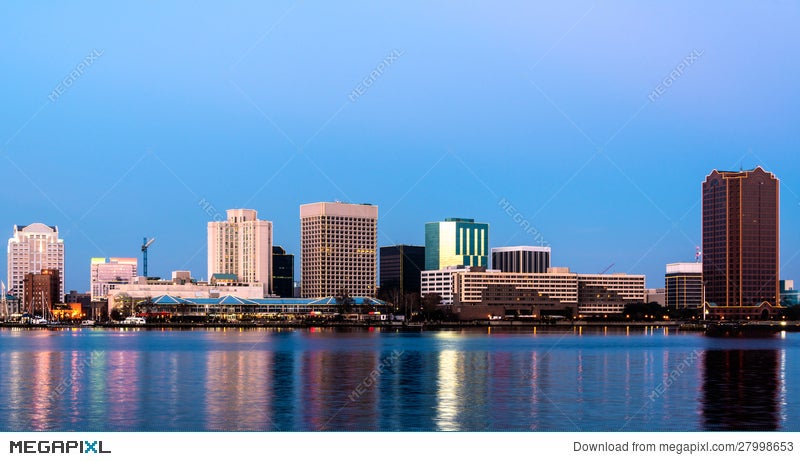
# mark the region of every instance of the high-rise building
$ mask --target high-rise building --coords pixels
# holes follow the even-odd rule
[[[273,291],[278,297],[285,298],[293,298],[294,269],[294,254],[287,254],[285,250],[280,246],[273,246]]]
[[[485,223],[475,223],[474,219],[454,218],[448,218],[441,222],[425,223],[425,270],[439,270],[446,267],[459,266],[477,266],[488,268],[489,244],[489,225]]]
[[[91,259],[90,277],[91,301],[97,301],[107,299],[109,289],[115,285],[131,283],[133,279],[137,277],[138,258],[119,258],[115,257],[109,258],[100,257]]]
[[[257,211],[250,209],[229,209],[227,213],[227,221],[213,222],[208,222],[208,275],[209,281],[214,274],[236,274],[239,283],[262,283],[265,296],[272,292],[272,240],[273,232],[272,222],[257,219]]]
[[[550,266],[551,254],[551,248],[539,246],[515,246],[511,247],[502,247],[492,248],[491,252],[492,258],[492,269],[499,270],[503,272],[528,273],[546,273]]]
[[[64,241],[58,237],[58,226],[50,226],[40,223],[34,223],[29,225],[15,225],[13,238],[9,238],[7,252],[8,262],[7,267],[8,273],[9,291],[18,297],[22,297],[24,291],[23,287],[25,276],[32,273],[39,273],[44,269],[57,269],[59,276],[58,299],[60,303],[64,298]]]
[[[666,265],[665,284],[666,291],[665,306],[672,309],[696,309],[702,306],[703,285],[702,278],[702,263],[698,262],[685,262],[683,263],[672,263]]]
[[[385,295],[397,289],[401,294],[420,293],[420,276],[425,264],[425,246],[395,245],[380,248],[380,288]]]
[[[39,274],[31,273],[25,275],[24,279],[23,311],[28,312],[34,315],[39,315],[44,318],[48,318],[49,314],[54,308],[55,304],[59,303],[59,284],[60,277],[58,269],[42,269]]]
[[[351,296],[374,296],[376,291],[377,253],[377,231],[378,207],[370,204],[353,204],[338,202],[319,202],[300,206],[301,229],[301,289],[303,297],[323,297],[344,294]]]
[[[720,315],[728,314],[727,318],[735,318],[736,308],[756,308],[754,314],[765,316],[770,314],[769,308],[756,309],[766,302],[771,306],[778,306],[779,298],[779,180],[772,174],[758,167],[752,170],[733,172],[712,170],[702,185],[703,280],[706,286],[706,301],[715,307],[728,308],[719,311]],[[743,314],[753,309],[738,310]]]

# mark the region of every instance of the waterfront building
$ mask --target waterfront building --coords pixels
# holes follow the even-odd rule
[[[643,303],[645,299],[645,276],[636,274],[613,273],[615,274],[578,274],[579,315],[590,316],[613,314],[621,314],[627,304]]]
[[[377,231],[378,207],[370,204],[354,204],[338,202],[319,202],[300,205],[301,233],[301,292],[304,297],[322,297],[344,295],[352,297],[374,296],[376,291],[377,273]]]
[[[549,273],[513,273],[472,270],[459,271],[452,274],[454,310],[462,320],[482,319],[495,316],[528,316],[534,318],[545,316],[597,316],[622,313],[626,304],[645,302],[645,276],[624,274],[575,274],[564,268],[551,268]]]
[[[551,255],[551,248],[540,246],[514,246],[510,247],[500,247],[492,248],[491,253],[491,259],[492,269],[499,270],[503,272],[530,273],[546,273],[550,267]]]
[[[448,218],[441,222],[425,223],[425,270],[440,270],[446,267],[459,266],[479,266],[488,268],[489,245],[489,225],[485,223],[476,223],[474,219],[454,218]]]
[[[410,245],[381,246],[379,259],[380,269],[380,286],[381,292],[387,295],[395,290],[401,294],[420,293],[421,285],[421,273],[425,264],[425,247]]]
[[[186,297],[165,294],[148,300],[140,304],[141,316],[171,317],[177,319],[190,317],[213,321],[214,319],[223,318],[230,323],[242,320],[246,317],[249,321],[256,318],[269,319],[293,319],[309,317],[328,317],[338,315],[343,306],[337,297],[309,298],[252,298],[228,294],[223,296],[209,297],[202,296]],[[392,321],[391,316],[382,312],[388,307],[387,303],[371,297],[351,297],[348,301],[350,306],[367,313],[343,314],[343,320],[362,321]]]
[[[91,297],[91,292],[81,293],[75,290],[71,290],[67,293],[65,293],[64,303],[72,306],[79,305],[80,307],[81,316],[94,319],[97,316],[93,314],[92,308],[93,304]]]
[[[106,300],[110,286],[129,283],[137,276],[138,258],[120,258],[116,257],[108,258],[101,257],[91,259],[90,272],[90,292],[92,301]]]
[[[58,302],[62,301],[64,297],[64,240],[59,238],[57,226],[50,226],[40,223],[35,223],[28,225],[15,225],[13,231],[13,237],[8,240],[7,254],[8,286],[9,292],[22,298],[24,280],[27,274],[34,274],[39,273],[44,269],[53,269],[59,272]]]
[[[2,308],[0,311],[0,317],[6,318],[10,315],[20,313],[20,298],[8,293],[3,293],[4,299],[0,299],[0,304]]]
[[[703,292],[702,263],[698,262],[680,262],[667,264],[665,277],[666,299],[665,307],[672,309],[696,309],[701,308]]]
[[[646,289],[645,294],[645,303],[655,303],[665,307],[666,303],[666,288],[654,288],[650,289]]]
[[[447,267],[437,270],[426,270],[421,272],[421,283],[420,292],[422,296],[437,294],[440,296],[440,305],[452,305],[454,301],[453,290],[453,274],[472,270],[471,267],[460,265],[462,266],[453,266]],[[500,272],[493,270],[488,270],[489,273]]]
[[[273,291],[276,296],[284,298],[290,298],[294,296],[293,290],[294,276],[294,254],[287,254],[283,247],[279,246],[273,246]]]
[[[256,211],[251,209],[229,209],[227,213],[227,221],[208,222],[208,278],[217,273],[236,274],[240,282],[253,284],[257,283],[263,285],[264,296],[272,292],[272,250],[273,228],[272,222],[258,219]]]
[[[39,274],[29,273],[24,278],[23,289],[24,289],[22,310],[33,315],[37,315],[48,318],[55,305],[60,302],[59,297],[60,276],[58,269],[42,269]]]
[[[794,280],[780,280],[780,286],[781,306],[793,306],[800,305],[800,290],[796,290],[794,287]]]
[[[578,289],[577,274],[566,272],[536,273],[513,273],[496,271],[466,270],[452,273],[454,309],[461,320],[485,319],[494,317],[521,316],[540,318],[544,315],[577,316],[578,298]]]
[[[702,185],[703,280],[711,318],[730,319],[767,318],[772,314],[772,308],[779,305],[779,180],[772,174],[758,167],[752,170],[734,172],[713,170],[706,178]]]
[[[218,298],[230,295],[245,298],[264,298],[264,289],[262,284],[256,283],[249,284],[236,281],[232,281],[223,274],[216,274],[215,281],[193,281],[189,271],[174,271],[172,280],[154,280],[142,276],[134,278],[129,284],[117,284],[110,288],[107,297],[108,302],[106,315],[116,308],[150,300],[163,295],[184,298]]]

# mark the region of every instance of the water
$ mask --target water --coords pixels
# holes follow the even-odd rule
[[[177,330],[151,331],[138,329],[0,330],[0,431],[607,431],[800,430],[800,333],[787,333],[764,339],[707,338],[699,334],[642,328],[626,330],[515,331],[477,330],[413,333],[319,330]]]

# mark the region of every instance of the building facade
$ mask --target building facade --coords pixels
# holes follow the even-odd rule
[[[104,316],[109,316],[111,311],[126,304],[144,302],[165,295],[177,297],[186,297],[219,298],[229,295],[247,298],[263,298],[264,290],[260,283],[250,284],[237,283],[233,284],[213,284],[209,282],[195,282],[188,271],[174,271],[172,280],[152,280],[142,276],[134,278],[131,283],[115,285],[108,291],[106,311],[100,314]]]
[[[402,294],[421,293],[421,273],[425,265],[425,246],[395,245],[380,248],[380,256],[379,260],[380,270],[380,286],[382,293],[388,294],[393,291],[398,291]]]
[[[61,302],[59,298],[60,275],[58,269],[42,269],[39,274],[30,273],[25,275],[23,286],[24,292],[23,299],[23,306],[22,310],[31,314],[49,318],[51,312],[56,304]]]
[[[301,231],[301,292],[303,297],[317,298],[345,294],[352,297],[366,297],[375,295],[377,278],[377,231],[378,207],[370,204],[353,204],[338,202],[320,202],[301,205],[300,209]]]
[[[287,254],[285,250],[280,246],[273,246],[273,290],[275,295],[282,298],[290,298],[294,296],[293,290],[294,276],[294,254]]]
[[[454,300],[453,293],[453,274],[459,272],[467,272],[471,268],[463,266],[452,266],[437,270],[426,270],[421,272],[421,283],[420,292],[422,296],[437,294],[440,296],[440,305],[452,305]]]
[[[487,319],[492,317],[525,316],[540,318],[545,315],[577,316],[578,296],[577,274],[565,272],[551,273],[513,273],[494,271],[463,271],[453,274],[453,293],[455,310],[461,320]]]
[[[94,319],[98,316],[93,315],[91,295],[91,292],[84,293],[80,293],[75,290],[72,290],[65,294],[65,304],[71,305],[79,305],[83,317]]]
[[[622,313],[626,304],[645,302],[645,276],[624,274],[578,274],[563,270],[556,270],[546,273],[514,273],[466,270],[452,274],[454,307],[462,320],[484,319],[488,316],[526,315],[536,318],[544,315],[575,316],[597,316]]]
[[[439,270],[446,267],[459,266],[477,266],[488,268],[489,246],[489,225],[485,223],[475,223],[474,219],[454,218],[448,218],[441,222],[425,223],[425,270]]]
[[[108,258],[91,258],[90,276],[91,301],[98,301],[107,299],[109,288],[117,284],[125,284],[129,283],[137,276],[138,264],[138,258],[120,258],[116,257]]]
[[[258,283],[263,285],[264,296],[272,292],[272,266],[273,256],[272,251],[273,227],[271,222],[257,219],[257,211],[250,209],[232,209],[227,211],[227,221],[208,222],[208,278],[217,273],[236,274],[240,283]]]
[[[613,314],[621,314],[627,304],[644,303],[645,299],[645,275],[616,273],[614,274],[578,274],[579,315],[590,316]]]
[[[654,288],[652,289],[646,289],[645,296],[645,303],[654,303],[658,304],[662,306],[666,306],[666,288]]]
[[[492,269],[498,270],[504,272],[527,273],[546,273],[550,267],[551,255],[551,248],[539,246],[516,246],[512,247],[502,247],[492,248],[491,253],[491,261]]]
[[[779,305],[779,180],[772,174],[758,167],[753,170],[732,172],[714,170],[706,178],[702,185],[703,280],[706,287],[706,301],[713,307],[717,307],[728,313],[728,318],[733,318],[731,309],[748,308],[741,314],[769,316],[769,308]]]
[[[59,238],[57,226],[50,226],[40,223],[35,223],[28,225],[15,225],[13,237],[9,239],[7,251],[8,287],[9,292],[22,298],[25,275],[33,273],[40,273],[44,269],[54,269],[58,271],[59,277],[58,302],[64,301],[64,240]]]
[[[703,301],[703,284],[702,263],[697,262],[693,263],[672,263],[666,265],[665,282],[666,293],[665,306],[671,309],[696,309],[701,308]]]

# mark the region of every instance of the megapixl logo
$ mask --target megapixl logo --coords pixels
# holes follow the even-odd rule
[[[17,454],[54,453],[69,454],[110,454],[111,450],[104,450],[103,441],[35,441],[29,440],[27,441],[10,441],[10,454]]]

